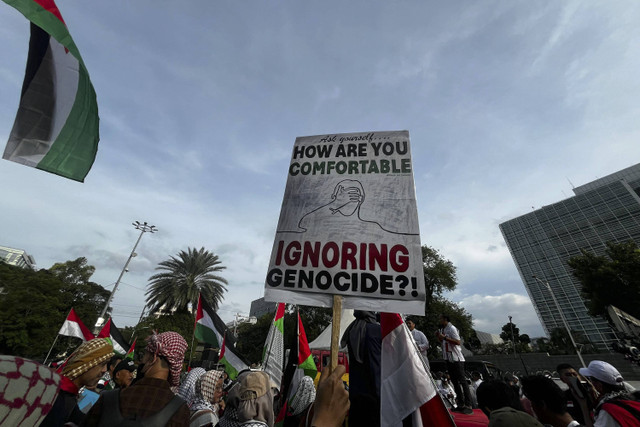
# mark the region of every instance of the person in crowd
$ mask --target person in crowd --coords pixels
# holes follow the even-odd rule
[[[486,380],[478,387],[477,394],[478,404],[481,410],[486,414],[489,419],[489,427],[510,427],[514,426],[529,427],[542,427],[542,424],[530,415],[524,412],[519,398],[516,394],[511,386],[500,380]]]
[[[189,425],[190,414],[189,409],[185,401],[171,391],[171,386],[177,386],[179,381],[187,345],[186,340],[176,332],[165,332],[160,334],[154,333],[148,338],[143,357],[138,368],[138,380],[131,386],[126,389],[103,393],[100,398],[88,413],[85,423],[88,426],[102,426],[117,425],[127,420],[145,420],[149,423],[154,422],[160,425],[175,427]]]
[[[107,362],[107,371],[101,380],[102,386],[98,385],[104,390],[112,390],[116,388],[116,384],[114,380],[114,372],[115,368],[123,359],[122,355],[116,354]]]
[[[223,371],[212,370],[205,373],[198,378],[195,384],[195,390],[193,398],[190,404],[191,414],[190,427],[213,427],[217,425],[219,421],[219,416],[220,404],[222,404],[223,386]]]
[[[227,406],[224,414],[219,423],[221,427],[237,427],[242,425],[244,427],[273,427],[274,423],[273,397],[270,385],[270,380],[268,375],[264,372],[247,370],[240,373],[236,380],[238,384],[230,389],[227,399]]]
[[[567,410],[567,406],[565,398],[565,394],[554,381],[541,375],[525,377],[521,380],[523,393],[529,401],[534,412],[537,418],[541,423],[555,427],[573,427],[582,425],[578,421],[574,420]]]
[[[595,392],[591,385],[585,386],[581,385],[579,374],[575,368],[569,364],[564,363],[558,365],[556,370],[561,381],[567,385],[568,389],[564,391],[565,398],[567,405],[567,410],[573,419],[581,424],[586,425],[586,421],[590,419],[590,412],[595,408]]]
[[[427,366],[427,370],[430,370],[429,361],[428,362],[427,352],[429,348],[429,342],[427,338],[424,333],[416,329],[416,325],[414,319],[409,316],[405,321],[405,322],[411,333],[423,358]]]
[[[133,372],[137,369],[133,361],[134,360],[125,359],[118,364],[113,371],[113,379],[115,383],[117,388],[124,389],[130,386],[133,380]]]
[[[477,389],[482,382],[482,377],[479,371],[473,371],[471,374],[472,385],[473,389],[477,392]]]
[[[176,394],[184,399],[187,403],[190,408],[191,402],[195,399],[195,388],[197,380],[208,371],[201,367],[197,367],[190,370],[186,376],[182,381],[178,389]]]
[[[307,420],[310,420],[310,409],[316,398],[316,392],[313,380],[310,376],[304,376],[298,384],[297,389],[293,392],[293,396],[288,403],[288,410],[286,418],[285,417],[284,427],[296,427],[302,425],[308,425]]]
[[[464,368],[464,357],[461,350],[461,339],[458,330],[450,321],[449,315],[441,314],[439,320],[441,329],[436,332],[436,336],[442,347],[442,354],[447,366],[454,388],[456,392],[458,405],[455,411],[467,414],[473,414],[472,408],[471,394],[465,377]]]
[[[453,387],[450,382],[448,374],[442,373],[439,378],[438,384],[438,390],[440,394],[444,399],[450,403],[451,407],[456,407],[456,394]]]
[[[599,396],[595,410],[594,427],[629,427],[640,426],[640,394],[637,392],[629,393],[625,388],[623,378],[615,367],[607,362],[595,360],[590,362],[587,368],[580,368],[579,373],[588,379],[599,394]]]
[[[380,425],[380,377],[381,367],[380,363],[381,355],[381,328],[373,312],[355,310],[354,315],[355,319],[346,329],[341,340],[341,347],[348,347],[349,357],[349,396],[351,408],[350,413],[350,418],[359,420],[362,425]]]
[[[77,397],[81,387],[95,387],[107,370],[106,365],[113,355],[113,347],[107,339],[97,338],[83,343],[72,353],[62,371],[59,395],[54,403],[52,408],[40,425],[43,427],[62,426],[66,423],[80,424],[85,416],[77,405]]]

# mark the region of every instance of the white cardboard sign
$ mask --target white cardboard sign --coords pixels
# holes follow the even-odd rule
[[[345,308],[424,315],[425,288],[409,136],[408,131],[388,131],[300,137],[296,139],[290,164],[283,202],[265,285],[265,299],[269,301],[331,307],[333,294],[343,296]]]

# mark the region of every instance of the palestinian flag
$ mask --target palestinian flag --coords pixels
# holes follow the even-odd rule
[[[267,373],[275,385],[277,389],[281,389],[281,384],[283,371],[284,357],[284,323],[285,303],[279,303],[275,314],[273,323],[270,328],[263,352],[263,357],[262,361],[263,371]]]
[[[82,182],[88,173],[95,159],[99,138],[99,121],[96,95],[84,63],[60,13],[53,0],[3,0],[14,7],[31,22],[31,35],[25,75],[18,109],[13,127],[2,158]]]
[[[239,372],[240,372],[249,368],[248,364],[243,361],[235,352],[235,350],[230,342],[227,348],[227,336],[225,335],[222,342],[222,345],[219,357],[219,363],[223,364],[226,372],[232,380],[235,380]]]
[[[208,304],[200,294],[199,296],[194,329],[195,338],[199,341],[210,345],[214,348],[221,348],[226,326],[217,314]]]
[[[137,339],[137,337],[132,344],[129,350],[125,356],[125,359],[134,360],[135,354],[135,347]]]
[[[124,355],[128,353],[127,350],[130,346],[123,337],[118,329],[113,322],[110,317],[107,322],[102,329],[96,338],[106,338],[110,340],[114,348],[114,352]]]
[[[306,335],[301,318],[299,312],[298,315],[298,368],[302,369],[305,375],[309,376],[315,380],[317,373],[317,368],[312,356],[311,353]]]
[[[84,325],[76,314],[72,307],[66,319],[58,333],[60,335],[75,337],[82,339],[84,341],[88,341],[94,338],[94,336],[86,326]]]
[[[455,427],[455,423],[436,389],[435,384],[409,331],[399,314],[393,313],[381,313],[381,331],[382,335],[381,356],[381,372],[380,401],[386,403],[380,407],[380,425],[384,427],[408,425],[415,427],[432,426]]]

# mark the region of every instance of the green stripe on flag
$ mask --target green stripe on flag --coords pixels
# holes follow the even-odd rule
[[[94,163],[98,148],[99,136],[99,124],[98,109],[95,91],[89,79],[88,72],[81,62],[78,84],[75,101],[67,119],[58,136],[43,159],[39,162],[36,168],[50,172],[78,181],[83,182],[86,176]]]
[[[211,329],[200,323],[196,323],[195,336],[198,341],[204,342],[211,345],[215,348],[221,348],[221,344],[218,339],[218,336],[215,331]]]

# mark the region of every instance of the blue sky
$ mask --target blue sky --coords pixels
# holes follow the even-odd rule
[[[108,287],[116,279],[137,236],[131,221],[147,221],[159,227],[159,233],[145,236],[114,300],[117,325],[134,324],[144,303],[143,289],[158,262],[188,247],[204,247],[221,256],[230,285],[220,315],[229,320],[235,312],[248,313],[250,301],[261,296],[283,193],[290,153],[296,136],[343,132],[406,129],[410,131],[422,242],[437,248],[458,267],[459,288],[449,296],[470,310],[480,330],[498,332],[510,313],[523,333],[539,336],[543,332],[497,226],[501,222],[571,195],[571,180],[576,186],[638,162],[640,158],[639,79],[640,4],[629,0],[604,3],[521,1],[497,2],[310,2],[208,1],[172,2],[135,1],[87,2],[57,0],[89,71],[99,99],[101,138],[97,160],[84,185],[6,161],[0,162],[0,179],[3,184],[0,244],[24,249],[35,256],[39,267],[48,268],[55,262],[86,256],[97,269],[94,280]],[[19,100],[29,37],[28,22],[8,5],[0,6],[0,137],[9,135]]]

